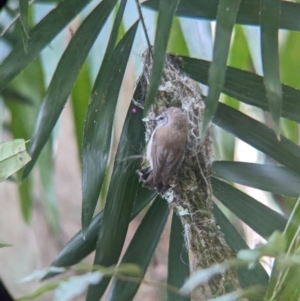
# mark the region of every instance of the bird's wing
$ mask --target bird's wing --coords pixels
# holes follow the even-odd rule
[[[176,171],[180,165],[184,156],[185,148],[181,149],[174,146],[172,142],[172,137],[170,140],[170,135],[166,135],[167,132],[163,131],[156,130],[154,134],[151,149],[152,166],[153,180],[155,185],[161,182],[165,185],[167,185],[169,181]],[[156,141],[164,141],[164,147],[156,143]]]
[[[161,182],[161,178],[163,170],[165,166],[167,154],[167,149],[162,147],[161,146],[154,143],[152,143],[151,157],[152,157],[152,168],[153,181],[155,184],[155,185],[160,182]]]
[[[164,168],[161,175],[161,182],[165,185],[167,185],[169,181],[179,167],[183,159],[184,153],[185,152],[181,149],[180,149],[171,148],[167,150],[167,156],[165,162]]]

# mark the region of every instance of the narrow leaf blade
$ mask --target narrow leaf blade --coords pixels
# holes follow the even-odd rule
[[[120,89],[127,64],[137,25],[137,23],[130,33],[127,37],[128,40],[123,39],[113,52],[113,50],[116,42],[118,31],[122,18],[126,3],[127,2],[123,0],[120,6],[116,17],[103,61],[94,85],[90,103],[88,108],[84,130],[82,155],[82,198],[83,202],[82,207],[82,228],[84,235],[87,230],[91,222],[105,176],[110,150],[113,124],[116,106]]]
[[[54,161],[52,151],[52,145],[50,140],[45,146],[39,158],[38,163],[39,170],[41,179],[41,184],[43,188],[44,199],[45,207],[45,213],[48,225],[53,235],[57,238],[60,234],[60,226],[59,215],[56,200],[54,180]]]
[[[79,262],[95,250],[98,234],[102,226],[103,210],[94,217],[92,222],[88,230],[84,239],[80,230],[66,245],[57,256],[51,265],[57,267],[68,267],[76,264]],[[137,194],[135,198],[133,207],[131,215],[131,220],[135,218],[155,197],[158,194],[155,192],[139,186]],[[49,278],[55,275],[55,273],[48,273],[43,279]]]
[[[29,224],[31,219],[32,207],[33,201],[32,192],[33,188],[32,190],[33,185],[31,177],[28,177],[18,185],[18,187],[20,202],[21,211],[25,222]]]
[[[27,52],[28,38],[29,38],[28,31],[28,0],[19,0],[20,18],[21,23],[22,27],[22,35],[24,47],[25,52]]]
[[[216,20],[218,6],[221,0],[197,0],[199,1],[191,0],[180,1],[176,12],[176,16],[209,20]],[[236,22],[239,24],[260,26],[260,0],[241,0],[240,8],[237,15]],[[298,17],[300,13],[300,4],[286,1],[281,1],[281,13],[279,25],[280,28],[285,29],[300,31],[300,20]],[[157,10],[159,6],[160,0],[150,0],[148,1],[144,1],[142,5],[149,8]]]
[[[34,60],[37,56],[67,24],[92,0],[66,0],[60,2],[54,10],[53,10],[47,15],[29,32],[30,38],[28,41],[27,53],[25,53],[23,45],[21,41],[17,43],[12,51],[1,64],[0,71],[0,91],[2,91],[12,79],[26,67],[30,62]]]
[[[96,88],[101,86],[101,82],[106,80],[106,71],[109,67],[109,65],[111,62],[111,57],[116,44],[121,24],[124,12],[126,6],[127,0],[122,0],[118,9],[116,16],[110,36],[106,50],[103,60],[102,65],[100,69],[94,84],[93,91],[94,93],[96,89]]]
[[[82,67],[78,77],[75,82],[74,86],[71,93],[71,97],[73,116],[74,123],[76,136],[77,145],[79,157],[81,160],[82,156],[82,144],[85,118],[88,106],[88,104],[92,88],[92,85],[90,75],[90,69],[86,61]]]
[[[230,107],[220,103],[218,110],[214,118],[213,122],[217,125],[259,150],[263,152],[277,161],[299,174],[300,172],[300,147],[281,135],[280,141],[277,140],[273,131],[263,124]]]
[[[144,275],[149,265],[151,259],[156,248],[167,220],[169,213],[169,209],[167,203],[161,197],[157,197],[147,212],[136,232],[121,261],[121,264],[128,263],[132,263],[136,264],[141,268],[143,275]],[[141,283],[133,283],[115,279],[113,282],[108,294],[107,301],[119,301],[121,295],[123,301],[129,301],[133,299]]]
[[[298,184],[300,183],[300,176],[286,167],[268,164],[258,164],[242,162],[222,161],[214,161],[212,167],[214,176],[228,181],[233,182],[278,194],[287,196],[296,197],[300,195],[300,188]]]
[[[84,21],[74,35],[63,55],[59,62],[50,84],[43,103],[41,107],[35,129],[35,132],[31,142],[30,153],[32,157],[32,161],[26,167],[23,174],[23,179],[28,175],[35,163],[41,151],[48,139],[57,121],[71,91],[76,78],[93,44],[105,22],[113,8],[116,1],[105,0],[100,3]]]
[[[287,221],[283,216],[276,212],[239,190],[226,183],[216,179],[217,178],[212,178],[212,184],[215,197],[230,210],[239,218],[260,235],[265,238],[269,237],[275,230],[283,231]]]
[[[209,71],[208,80],[209,90],[207,98],[205,104],[205,109],[203,118],[202,137],[206,131],[209,124],[216,111],[218,104],[219,97],[223,88],[226,71],[226,66],[229,50],[231,36],[236,17],[240,4],[240,0],[220,0],[218,8],[217,16],[216,33],[215,41],[213,51],[213,60],[210,66]]]
[[[138,188],[138,178],[136,171],[140,166],[140,161],[131,161],[131,157],[142,151],[144,144],[144,126],[142,120],[142,110],[132,103],[129,108],[127,114],[119,143],[107,197],[106,205],[104,210],[103,223],[99,233],[94,263],[105,266],[109,266],[117,263],[121,252],[129,223],[134,199]],[[99,286],[91,286],[88,292],[87,300],[99,300],[109,282],[105,278]],[[121,42],[131,47],[138,23],[135,23],[125,35],[117,47]],[[141,93],[141,86],[139,83],[134,94],[134,98]],[[125,46],[120,45],[121,49]]]
[[[172,218],[170,240],[169,244],[168,267],[168,277],[167,284],[177,288],[181,287],[189,276],[189,259],[188,252],[186,248],[183,235],[184,235],[184,229],[180,220],[178,216],[174,212]],[[189,301],[191,298],[176,294],[168,290],[167,293],[167,301]]]
[[[251,105],[259,107],[268,112],[269,108],[263,81],[263,77],[257,75],[249,72],[230,67],[227,67],[225,82],[222,91],[229,96]],[[186,57],[180,57],[181,63],[179,63],[179,68],[193,79],[207,85],[208,83],[208,71],[210,62],[203,60]],[[283,99],[282,116],[300,123],[300,105],[299,101],[300,95],[300,91],[291,87],[286,85],[282,85],[283,95]]]
[[[173,18],[176,8],[178,4],[179,0],[161,0],[159,7],[159,12],[157,24],[157,28],[155,38],[153,58],[153,62],[151,74],[150,82],[144,107],[146,113],[149,109],[154,100],[156,94],[160,83],[165,61],[165,55]]]
[[[280,122],[282,103],[282,89],[280,77],[279,64],[279,54],[278,33],[279,19],[281,8],[281,0],[261,0],[261,45],[262,61],[264,76],[264,82],[269,105],[269,108],[272,115],[274,130],[278,138],[280,134]]]

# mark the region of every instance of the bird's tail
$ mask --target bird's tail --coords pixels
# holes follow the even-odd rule
[[[158,192],[162,192],[169,188],[169,186],[164,186],[162,182],[158,182],[158,183],[154,181],[153,174],[152,170],[150,166],[147,167],[139,170],[137,170],[137,172],[140,176],[140,178],[143,183],[143,187],[146,187],[150,189],[157,189]]]
[[[149,165],[148,167],[138,170],[137,171],[138,175],[139,173],[140,178],[143,183],[143,187],[147,187],[148,188],[153,189],[155,188],[155,184],[153,180],[153,176],[151,167]]]

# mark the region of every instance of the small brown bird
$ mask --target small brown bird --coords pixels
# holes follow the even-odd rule
[[[183,160],[186,148],[188,137],[188,121],[184,112],[178,108],[174,107],[167,108],[161,115],[149,120],[157,122],[157,126],[153,132],[147,147],[147,159],[150,165],[147,167],[137,171],[141,177],[143,182],[143,186],[152,189],[156,188],[160,193],[169,187],[168,183],[180,166]]]

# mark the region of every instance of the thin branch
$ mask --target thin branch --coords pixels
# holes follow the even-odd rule
[[[136,2],[138,12],[140,20],[141,20],[143,29],[145,36],[151,56],[153,56],[152,53],[152,51],[149,37],[147,31],[144,19],[141,8],[139,1],[140,0],[135,0]]]

